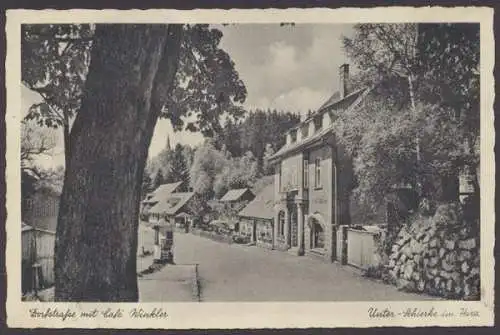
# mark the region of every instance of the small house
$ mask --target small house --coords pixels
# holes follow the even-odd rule
[[[190,206],[195,200],[195,192],[176,192],[178,193],[173,193],[166,197],[158,200],[154,206],[149,209],[149,223],[154,224],[163,218],[174,225],[178,228],[187,228],[192,224],[193,216]]]
[[[239,189],[233,189],[228,191],[219,201],[222,204],[228,208],[235,210],[239,209],[255,198],[255,196],[250,189],[246,188]]]
[[[141,220],[148,221],[149,214],[149,210],[160,201],[161,201],[167,198],[173,193],[183,192],[187,192],[188,188],[187,183],[180,181],[179,182],[164,184],[160,185],[157,189],[150,193],[146,195],[146,197],[141,203]]]
[[[54,261],[55,231],[55,227],[48,230],[22,223],[21,235],[22,245],[22,292],[25,293],[38,290],[38,289],[52,286],[54,283]]]
[[[258,246],[269,248],[273,248],[274,216],[274,183],[271,183],[262,189],[253,200],[238,213],[240,224],[240,234],[247,238],[248,242],[253,242]]]

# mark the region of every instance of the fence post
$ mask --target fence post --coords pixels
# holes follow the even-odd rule
[[[341,265],[347,265],[347,261],[348,257],[347,252],[348,248],[347,247],[347,230],[348,226],[346,225],[340,225],[339,227],[337,239],[338,240],[340,253],[338,256]]]

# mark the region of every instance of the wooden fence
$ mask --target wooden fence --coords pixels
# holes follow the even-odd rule
[[[349,228],[347,231],[347,263],[358,268],[366,269],[369,266],[374,264],[375,260],[376,247],[375,240],[377,233],[368,231],[353,229]]]

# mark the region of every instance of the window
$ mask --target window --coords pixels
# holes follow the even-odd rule
[[[154,243],[155,245],[159,245],[159,228],[157,227],[153,230],[155,231],[154,238]]]
[[[309,168],[309,162],[307,158],[305,158],[303,164],[304,164],[303,169],[303,180],[304,188],[308,188],[308,184]]]
[[[308,135],[308,130],[309,130],[307,125],[303,126],[301,128],[301,134],[302,138],[306,138]]]
[[[278,234],[279,236],[283,236],[284,235],[285,223],[285,213],[282,211],[280,211],[278,217]]]
[[[330,111],[329,114],[331,122],[332,124],[337,118],[337,113],[336,115],[335,111]]]
[[[317,188],[321,188],[321,160],[320,158],[316,158],[315,163],[315,187]]]
[[[297,138],[297,129],[294,129],[290,131],[291,140],[291,144],[292,143],[296,142]]]
[[[321,129],[322,127],[322,122],[323,120],[322,115],[317,115],[319,116],[314,117],[314,121],[313,119],[315,131],[317,131]]]

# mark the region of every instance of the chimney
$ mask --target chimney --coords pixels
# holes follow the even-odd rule
[[[339,85],[340,99],[342,99],[349,94],[348,90],[349,70],[349,64],[342,64],[339,69]]]

